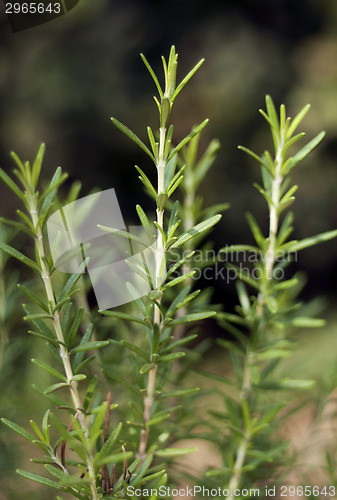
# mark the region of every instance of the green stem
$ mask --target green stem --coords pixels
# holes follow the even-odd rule
[[[275,160],[275,172],[272,184],[272,203],[270,207],[269,237],[269,246],[265,256],[266,276],[265,280],[266,288],[270,282],[276,258],[276,244],[278,229],[279,217],[280,192],[282,181],[282,176],[281,171],[283,163],[284,133],[281,131],[280,143],[279,143]]]
[[[272,197],[271,195],[272,202],[270,206],[269,227],[269,244],[264,258],[265,264],[265,270],[263,282],[258,297],[258,304],[257,311],[258,315],[262,320],[263,314],[263,310],[265,302],[265,298],[268,293],[269,285],[272,278],[272,274],[276,259],[276,245],[279,222],[280,191],[283,178],[281,172],[284,159],[283,156],[283,151],[285,142],[284,131],[281,129],[280,136],[280,140],[277,148],[275,160],[275,171],[272,183]]]
[[[183,218],[184,232],[186,232],[194,226],[196,222],[194,216],[195,192],[193,185],[193,174],[192,165],[186,165],[183,182],[185,186],[186,192],[184,199],[183,212],[184,216]],[[174,330],[174,336],[175,340],[180,340],[184,336],[186,329],[186,324],[179,324]],[[188,261],[183,264],[182,274],[186,274],[193,270],[190,261]],[[187,308],[184,306],[178,310],[176,314],[176,318],[182,317],[187,314]],[[191,241],[184,245],[184,252],[190,253],[193,249]],[[187,286],[191,284],[191,277],[185,282]],[[176,370],[178,363],[177,359],[172,368]]]
[[[39,219],[37,209],[36,194],[31,192],[30,199],[30,213],[33,224],[36,229],[35,240],[36,238],[36,246],[41,268],[41,276],[49,303],[50,313],[53,319],[54,330],[59,343],[59,351],[63,364],[66,377],[69,384],[71,395],[76,412],[76,416],[85,434],[88,435],[88,427],[83,410],[83,406],[80,398],[76,381],[72,380],[74,375],[72,369],[68,351],[64,345],[65,341],[62,330],[59,313],[58,311],[54,311],[56,305],[52,283],[45,261],[45,253],[41,228],[39,224]],[[93,500],[98,500],[98,495],[96,485],[96,479],[93,466],[93,457],[88,453],[87,458],[87,465],[91,491]]]
[[[236,458],[231,479],[230,479],[228,487],[229,493],[226,498],[230,498],[234,497],[234,491],[239,487],[241,479],[242,472],[242,468],[244,464],[248,447],[250,443],[250,435],[248,434],[243,437],[243,438],[239,447]]]
[[[264,263],[265,267],[263,275],[263,279],[257,301],[257,315],[258,321],[256,333],[259,339],[259,334],[264,328],[264,308],[266,297],[269,292],[269,288],[276,259],[277,237],[279,226],[279,210],[281,191],[281,187],[283,179],[282,174],[282,167],[284,160],[283,156],[284,142],[284,132],[281,130],[280,140],[276,151],[274,176],[272,181],[271,196],[272,203],[270,204],[269,233],[268,237],[269,243],[264,259]],[[246,432],[239,446],[231,478],[230,479],[228,488],[230,492],[229,498],[240,484],[242,474],[241,471],[244,464],[247,450],[250,444],[251,436]],[[240,394],[241,401],[247,401],[252,392],[252,376],[251,371],[254,361],[252,357],[253,351],[252,341],[250,341],[244,360],[243,379]],[[251,337],[254,339],[255,335]]]
[[[138,454],[142,461],[145,460],[149,433],[149,423],[151,416],[151,412],[154,401],[154,395],[157,370],[157,364],[149,371],[146,395],[144,399],[144,410],[143,415],[145,428],[141,432]],[[155,289],[159,290],[165,278],[166,272],[166,267],[163,262],[165,258],[165,248],[162,234],[158,228],[157,233],[156,258]],[[164,175],[166,163],[164,155],[166,136],[166,128],[160,127],[159,154],[157,168],[157,177],[158,187],[157,191],[159,195],[165,191],[164,179]],[[154,324],[157,324],[159,328],[159,333],[161,330],[162,316],[159,308],[156,304],[154,307]],[[157,205],[157,222],[159,227],[163,229],[164,213],[164,208]]]

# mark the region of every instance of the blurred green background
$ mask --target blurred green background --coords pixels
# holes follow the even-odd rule
[[[156,174],[147,158],[111,125],[110,116],[114,116],[134,130],[141,138],[146,139],[146,125],[157,125],[156,107],[152,99],[155,89],[138,53],[143,52],[155,70],[161,71],[160,55],[167,56],[171,45],[175,44],[179,57],[178,76],[183,77],[199,59],[206,58],[205,63],[177,100],[173,117],[176,142],[194,125],[207,117],[211,120],[203,135],[204,148],[214,136],[220,140],[222,147],[216,163],[209,173],[203,191],[206,204],[228,201],[231,206],[212,235],[217,249],[227,244],[249,242],[251,238],[243,215],[248,210],[253,212],[263,228],[268,228],[267,207],[251,184],[260,177],[259,166],[237,149],[238,143],[247,146],[259,153],[272,146],[267,125],[258,112],[264,105],[265,93],[271,94],[278,106],[284,102],[291,117],[306,104],[311,102],[312,108],[302,125],[308,139],[324,129],[327,134],[322,144],[293,174],[293,181],[300,185],[295,206],[295,239],[337,228],[337,2],[333,0],[182,0],[81,0],[70,13],[49,23],[12,34],[2,3],[0,7],[0,166],[9,172],[13,166],[8,153],[13,149],[23,159],[33,159],[41,141],[47,144],[44,177],[48,177],[59,164],[70,174],[69,183],[79,178],[83,184],[82,197],[95,185],[103,189],[115,188],[125,219],[136,223],[135,204],[139,203],[150,212],[154,208],[147,198],[133,166],[138,163],[152,179]],[[333,241],[299,254],[297,265],[310,277],[302,297],[309,299],[319,295],[326,296],[328,313],[334,317],[337,275],[337,243]],[[4,376],[11,381],[10,393],[1,397],[2,413],[13,417],[15,406],[22,415],[25,405],[33,406],[30,395],[15,385],[12,363],[8,361]],[[1,451],[3,472],[0,476],[5,488],[0,499],[39,498],[36,493],[22,495],[13,486],[13,479],[5,479],[18,463],[11,456],[11,445],[6,438]],[[223,303],[228,310],[236,303],[233,286],[218,280],[204,283],[215,287],[215,301]],[[5,187],[0,185],[1,216],[13,217],[18,204]],[[24,384],[27,388],[34,375],[26,369],[29,357],[13,347],[12,355],[18,369],[28,374]],[[26,327],[18,325],[14,331],[24,331]]]

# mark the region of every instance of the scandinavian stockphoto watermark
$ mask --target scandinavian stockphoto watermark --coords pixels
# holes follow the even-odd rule
[[[59,17],[67,13],[79,4],[81,0],[58,0],[20,1],[21,2],[3,0],[5,11],[13,32],[25,30],[43,24]]]
[[[189,256],[190,251],[186,250],[182,254],[176,249],[172,249],[170,253],[170,262],[174,263],[179,261],[182,257],[186,257],[185,263],[188,267],[190,271],[195,271],[191,279],[198,280],[202,278],[207,281],[222,280],[227,284],[238,279],[242,276],[246,276],[257,281],[262,280],[264,267],[260,265],[265,261],[265,255],[260,249],[242,250],[233,250],[231,244],[217,251],[213,249],[195,250],[193,255]],[[297,262],[297,252],[292,252],[291,257],[287,251],[279,251],[275,258],[275,265],[272,271],[272,278],[280,281],[285,278],[285,265],[288,261]],[[180,273],[179,268],[171,274],[172,279],[179,277]]]
[[[206,498],[219,497],[226,498],[230,496],[234,498],[244,498],[260,497],[260,488],[241,489],[237,488],[231,492],[229,489],[220,487],[212,489],[197,485],[191,487],[187,486],[178,488],[163,485],[156,488],[136,488],[133,486],[128,486],[126,491],[128,495],[135,497],[144,497],[151,498],[155,497],[159,498],[184,497],[189,498],[202,497]]]
[[[218,487],[213,489],[198,485],[181,487],[160,486],[157,488],[146,489],[136,488],[131,485],[127,487],[127,494],[134,497],[161,498],[168,498],[172,497],[189,498],[201,497],[209,499],[213,497],[219,498],[249,498],[262,497],[264,498],[283,497],[287,498],[292,497],[311,497],[309,498],[319,497],[330,498],[335,497],[336,490],[335,486],[328,485],[320,486],[315,485],[299,486],[285,485],[277,486],[266,486],[258,488],[237,488],[231,489]]]
[[[156,233],[150,234],[141,226],[132,226],[126,227],[114,188],[82,198],[63,207],[52,214],[47,223],[49,243],[55,268],[64,273],[83,273],[88,272],[99,307],[104,310],[127,303],[150,293],[156,280]],[[182,257],[186,257],[185,265],[190,271],[194,271],[192,279],[221,280],[227,284],[243,276],[248,276],[256,281],[262,279],[263,267],[259,265],[264,259],[263,253],[256,250],[231,251],[231,247],[226,247],[217,252],[213,250],[197,250],[191,255],[187,250],[182,252],[175,248],[170,250],[169,257],[170,266],[174,266]],[[284,278],[284,264],[289,258],[289,254],[280,252],[276,259],[276,265],[273,271],[273,278],[280,281]],[[184,272],[177,269],[169,274],[172,281]],[[298,255],[294,254],[291,260],[296,260]]]
[[[51,215],[47,224],[49,243],[55,268],[62,272],[69,273],[83,273],[87,271],[90,277],[95,295],[100,309],[105,310],[131,301],[150,293],[155,271],[155,257],[156,240],[149,238],[142,226],[130,226],[126,228],[114,188],[90,195],[64,206]],[[110,228],[105,230],[101,227]]]

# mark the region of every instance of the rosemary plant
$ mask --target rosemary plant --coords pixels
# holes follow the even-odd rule
[[[46,342],[55,359],[55,366],[40,359],[32,359],[34,364],[58,381],[40,392],[48,399],[52,406],[45,414],[40,427],[32,420],[33,435],[5,417],[2,422],[43,451],[45,456],[34,461],[42,463],[52,479],[35,473],[18,470],[21,475],[40,484],[54,488],[83,500],[132,496],[128,488],[138,487],[145,481],[158,487],[167,481],[162,464],[171,457],[185,453],[190,450],[166,447],[174,428],[172,420],[164,432],[159,424],[170,418],[176,407],[165,402],[196,392],[197,388],[166,388],[174,361],[184,356],[185,352],[175,350],[191,340],[191,336],[177,341],[170,333],[175,326],[212,317],[215,313],[209,310],[175,317],[178,311],[198,295],[198,291],[190,294],[188,285],[168,304],[167,297],[171,289],[192,277],[194,270],[172,279],[172,275],[192,254],[184,255],[170,266],[169,255],[171,250],[180,248],[191,239],[208,230],[221,219],[221,215],[214,215],[177,235],[179,202],[174,203],[169,218],[165,220],[164,211],[168,200],[182,181],[184,165],[176,173],[177,157],[180,150],[202,131],[207,123],[207,119],[174,147],[172,143],[173,126],[168,124],[172,107],[179,93],[201,65],[201,60],[176,87],[177,55],[173,46],[168,61],[163,58],[165,85],[163,89],[146,59],[141,56],[159,91],[159,100],[155,98],[160,117],[158,136],[148,127],[150,149],[131,131],[114,118],[113,123],[142,148],[155,164],[157,175],[156,189],[145,173],[137,166],[141,180],[156,203],[157,219],[152,225],[141,207],[137,205],[137,212],[146,233],[151,239],[154,225],[156,230],[153,246],[156,272],[148,275],[153,289],[147,297],[135,300],[138,316],[118,311],[101,311],[105,316],[141,326],[147,344],[144,348],[124,339],[120,344],[131,352],[130,362],[134,369],[135,385],[117,376],[109,365],[103,370],[109,379],[131,388],[135,401],[130,401],[131,411],[135,416],[134,420],[128,419],[128,429],[122,431],[122,422],[109,429],[111,411],[118,405],[112,403],[111,392],[103,402],[98,392],[97,379],[87,367],[95,357],[91,353],[110,344],[110,340],[93,340],[93,324],[86,326],[83,335],[83,307],[78,308],[74,300],[81,290],[77,287],[88,262],[86,258],[75,273],[59,288],[60,281],[46,242],[45,227],[59,188],[68,176],[58,167],[48,187],[39,194],[38,187],[45,147],[41,146],[33,164],[23,162],[13,153],[16,168],[14,173],[22,188],[4,171],[0,169],[0,177],[25,206],[25,212],[18,210],[19,221],[2,220],[28,235],[35,243],[35,257],[31,258],[5,243],[0,241],[0,249],[29,267],[40,279],[41,289],[36,293],[27,286],[19,285],[20,290],[33,302],[34,306],[25,305],[25,319],[33,324],[32,335]],[[133,240],[134,235],[101,226],[105,230]],[[54,394],[57,391],[70,393],[68,399]],[[66,424],[59,412],[69,414]],[[119,462],[123,462],[121,472],[117,473]],[[70,459],[68,449],[74,450]]]
[[[105,435],[105,443],[100,445],[100,451],[95,451],[101,434],[101,427],[110,414],[111,402],[105,401],[89,409],[95,385],[95,379],[90,380],[85,397],[80,396],[78,384],[87,377],[81,372],[89,360],[84,358],[85,352],[105,346],[109,341],[91,342],[92,324],[88,327],[79,344],[75,344],[75,339],[83,314],[82,308],[73,315],[71,298],[77,290],[76,286],[85,263],[70,277],[61,291],[57,292],[53,286],[52,275],[55,270],[51,259],[47,254],[43,230],[58,188],[63,183],[67,176],[58,168],[48,188],[40,196],[37,190],[44,152],[43,144],[31,168],[29,161],[23,164],[17,156],[12,154],[17,166],[15,174],[23,186],[24,191],[1,169],[0,174],[2,179],[24,204],[26,212],[17,211],[23,222],[14,225],[35,239],[35,259],[30,258],[1,241],[1,249],[20,261],[38,274],[45,292],[38,295],[23,285],[19,285],[21,291],[31,299],[38,310],[32,310],[29,305],[24,306],[26,313],[25,319],[35,325],[31,334],[47,342],[57,361],[57,368],[37,359],[32,360],[37,366],[57,379],[58,383],[50,385],[43,393],[55,404],[69,413],[71,423],[65,426],[57,416],[49,410],[44,415],[40,429],[33,420],[31,423],[35,436],[9,420],[1,419],[4,423],[25,438],[33,443],[45,453],[45,458],[37,461],[44,463],[47,470],[57,481],[30,472],[18,471],[23,476],[42,484],[53,487],[72,494],[76,498],[99,499],[105,486],[97,480],[106,457],[110,454],[111,448],[110,444],[116,440],[118,428],[111,434],[109,439]],[[55,396],[53,392],[67,388],[70,394],[70,402]],[[66,455],[66,445],[72,448],[77,455],[77,461],[67,460]],[[59,434],[58,439],[53,443],[50,431],[50,420]],[[72,463],[83,472],[81,478],[71,470]],[[119,458],[124,461],[123,452]],[[59,370],[61,365],[63,373]]]
[[[289,149],[303,137],[303,133],[294,135],[297,128],[311,106],[304,107],[293,120],[287,118],[285,106],[281,105],[279,118],[271,98],[266,96],[266,111],[259,110],[270,126],[275,152],[273,156],[266,150],[260,157],[245,147],[239,147],[261,164],[263,185],[254,185],[266,200],[269,213],[269,229],[266,237],[251,213],[246,216],[256,245],[235,245],[223,248],[222,252],[255,255],[253,267],[250,271],[239,266],[229,265],[238,273],[237,291],[240,304],[237,308],[237,314],[219,313],[219,320],[236,341],[219,339],[219,343],[230,352],[236,379],[230,380],[219,375],[205,374],[228,387],[223,396],[226,408],[225,412],[211,410],[212,414],[224,427],[220,444],[224,467],[208,471],[209,480],[219,478],[225,497],[230,497],[240,488],[258,488],[263,485],[258,495],[266,495],[265,486],[272,483],[282,476],[284,470],[287,444],[279,439],[277,432],[286,415],[286,397],[282,396],[286,391],[303,390],[311,387],[314,382],[309,380],[298,380],[282,375],[280,361],[291,356],[293,339],[289,335],[297,327],[311,328],[323,326],[324,321],[310,317],[310,309],[296,299],[302,285],[299,273],[294,276],[286,275],[286,269],[295,254],[303,249],[331,239],[337,236],[336,230],[324,233],[298,241],[289,239],[292,232],[293,214],[286,209],[293,203],[297,185],[291,186],[289,175],[293,168],[309,154],[323,139],[324,133],[320,133],[293,156],[289,155]]]
[[[194,252],[183,252],[178,259],[173,259],[173,252],[178,251],[189,241],[209,229],[220,220],[221,215],[215,215],[185,228],[180,234],[177,230],[180,224],[179,213],[179,202],[175,201],[171,207],[170,217],[165,221],[164,212],[169,200],[183,179],[184,164],[177,170],[177,155],[192,139],[197,137],[209,120],[204,121],[174,147],[172,143],[173,125],[168,125],[172,107],[179,93],[201,65],[202,60],[191,70],[178,86],[176,86],[177,54],[172,46],[168,61],[162,58],[165,80],[165,85],[163,89],[146,58],[142,55],[143,60],[156,85],[160,99],[154,98],[159,112],[159,127],[157,135],[149,126],[147,130],[150,144],[150,149],[131,131],[116,119],[112,118],[114,125],[131,139],[148,155],[155,165],[157,174],[157,184],[155,188],[149,178],[138,166],[136,168],[140,175],[140,179],[156,202],[157,220],[153,222],[156,229],[154,251],[155,271],[150,278],[152,290],[146,300],[141,299],[136,302],[138,309],[138,317],[117,311],[102,311],[105,315],[141,323],[147,332],[148,346],[141,349],[128,341],[122,340],[122,344],[136,355],[136,368],[135,379],[142,401],[135,401],[135,426],[141,429],[138,450],[138,455],[143,461],[149,452],[154,452],[159,456],[169,457],[184,453],[189,450],[175,449],[158,450],[163,434],[154,431],[151,440],[150,431],[156,424],[169,418],[176,406],[165,406],[161,401],[171,398],[177,398],[195,392],[198,388],[165,390],[165,385],[170,377],[170,366],[178,359],[185,356],[185,352],[175,350],[192,340],[194,336],[176,340],[172,332],[176,326],[202,320],[214,316],[214,312],[210,310],[188,314],[181,314],[185,305],[191,301],[198,295],[199,291],[190,293],[189,282],[196,270],[189,270],[172,279],[174,273],[190,259]],[[152,238],[152,225],[142,208],[138,204],[137,213],[145,232]],[[185,283],[186,284],[172,302],[171,288]],[[114,228],[103,228],[107,231],[132,238],[127,232],[122,233]],[[165,434],[165,441],[169,439],[174,426],[170,425]],[[117,381],[117,374],[105,369],[108,376]],[[137,368],[138,358],[144,359],[146,363]],[[143,272],[149,274],[149,270],[145,268]],[[213,157],[213,152],[207,155]]]
[[[149,146],[118,120],[112,117],[113,124],[140,147],[154,164],[155,181],[136,165],[141,181],[154,201],[157,218],[153,222],[138,204],[136,210],[147,240],[112,227],[100,226],[103,231],[128,239],[131,249],[134,243],[147,246],[154,264],[142,262],[136,269],[150,284],[151,292],[122,309],[103,311],[94,336],[82,274],[88,263],[87,258],[66,281],[57,271],[46,242],[46,222],[56,202],[59,188],[68,177],[58,167],[47,189],[38,191],[45,147],[41,146],[33,163],[23,162],[13,153],[16,181],[0,168],[0,178],[23,204],[25,211],[17,210],[19,221],[0,220],[31,238],[35,248],[34,258],[1,241],[0,272],[7,263],[4,254],[16,259],[35,273],[39,286],[19,285],[19,291],[30,299],[30,305],[24,305],[25,319],[33,325],[29,333],[48,346],[49,357],[31,360],[54,382],[45,389],[36,388],[48,401],[49,406],[39,426],[31,419],[32,433],[5,417],[2,422],[38,448],[44,455],[32,461],[44,466],[49,476],[18,470],[23,477],[82,500],[122,498],[157,498],[157,494],[147,494],[151,489],[166,485],[168,478],[164,470],[175,458],[192,450],[174,445],[178,439],[196,431],[199,415],[190,420],[186,433],[176,429],[187,415],[178,403],[182,400],[189,406],[198,389],[181,385],[187,346],[196,336],[189,326],[214,316],[217,307],[210,307],[210,295],[193,289],[197,266],[193,257],[207,231],[219,221],[227,203],[202,210],[202,200],[197,191],[215,158],[219,142],[213,140],[199,160],[197,152],[200,135],[207,123],[206,119],[174,147],[171,113],[176,98],[204,61],[199,62],[177,86],[176,81],[178,56],[172,46],[167,62],[163,57],[164,83],[163,87],[146,58],[141,56],[156,86],[159,96],[154,98],[159,112],[159,125],[156,131],[147,128]],[[256,257],[251,272],[233,266],[238,275],[237,290],[240,304],[236,314],[218,313],[219,321],[235,339],[218,341],[230,353],[234,370],[234,380],[212,373],[204,374],[224,385],[225,411],[209,410],[216,421],[207,421],[205,437],[218,445],[224,465],[208,472],[203,485],[223,489],[218,498],[229,497],[239,488],[271,484],[283,470],[286,444],[277,440],[277,431],[284,416],[284,403],[276,399],[274,393],[310,388],[313,382],[283,377],[279,362],[291,355],[291,331],[296,327],[320,327],[324,321],[311,317],[297,297],[301,287],[300,276],[289,276],[287,266],[298,251],[337,236],[336,230],[299,241],[289,239],[292,232],[293,214],[286,211],[293,201],[297,186],[290,187],[289,172],[317,146],[324,137],[322,132],[291,157],[288,150],[305,134],[293,135],[310,107],[306,107],[291,121],[282,105],[278,116],[271,98],[266,96],[267,112],[261,111],[270,126],[275,150],[274,156],[267,151],[261,157],[246,148],[241,148],[261,164],[263,186],[255,185],[268,203],[269,226],[266,238],[251,213],[246,216],[256,244],[231,246],[221,249],[223,253],[248,252]],[[113,400],[121,386],[125,387],[129,405],[123,397],[119,409]],[[106,324],[120,328],[115,338],[105,338]],[[76,183],[66,199],[74,202],[80,189]],[[183,194],[181,208],[174,195],[179,186]],[[5,313],[1,308],[0,319],[4,325]],[[104,354],[97,360],[95,355],[98,350]],[[109,388],[100,371],[101,363]],[[209,264],[202,259],[199,268]],[[267,493],[261,487],[259,497]],[[136,487],[142,493],[135,496]]]

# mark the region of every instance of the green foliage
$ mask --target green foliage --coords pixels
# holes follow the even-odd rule
[[[119,311],[101,311],[105,317],[136,325],[143,331],[139,347],[135,341],[96,340],[92,323],[84,327],[84,308],[77,308],[78,297],[82,292],[82,273],[88,263],[84,261],[65,283],[60,284],[59,277],[48,254],[45,238],[45,226],[50,212],[57,199],[57,190],[67,178],[59,166],[48,187],[41,194],[37,191],[45,147],[41,145],[32,167],[29,162],[24,163],[14,154],[16,183],[4,171],[0,171],[1,180],[11,189],[24,205],[25,212],[17,211],[23,222],[3,221],[24,231],[32,237],[35,247],[35,259],[30,258],[4,242],[0,243],[1,250],[36,272],[43,287],[36,292],[27,285],[18,286],[34,306],[24,305],[25,319],[34,325],[31,334],[46,343],[54,357],[55,366],[48,361],[33,358],[32,362],[52,379],[52,384],[38,391],[45,396],[54,409],[48,409],[40,427],[33,421],[31,423],[35,436],[7,418],[2,419],[4,424],[44,452],[44,458],[33,459],[44,466],[51,479],[39,474],[17,470],[23,477],[81,499],[127,497],[127,484],[137,487],[145,481],[151,485],[166,484],[163,466],[166,461],[190,452],[190,448],[177,448],[170,446],[175,432],[171,416],[179,407],[171,401],[191,396],[198,388],[179,388],[179,384],[170,374],[174,365],[185,356],[185,345],[196,336],[191,335],[185,339],[176,339],[171,331],[178,325],[199,322],[214,315],[212,310],[178,315],[199,293],[189,293],[188,281],[193,272],[183,273],[176,279],[166,270],[170,264],[169,249],[181,247],[194,238],[199,238],[219,221],[221,216],[215,214],[179,233],[179,203],[175,202],[169,221],[164,219],[164,212],[169,200],[183,180],[184,165],[177,170],[177,155],[203,130],[207,120],[198,126],[174,147],[172,143],[173,126],[166,128],[174,101],[182,89],[202,63],[200,62],[176,88],[177,55],[173,46],[168,61],[163,60],[165,83],[164,92],[156,83],[160,96],[158,102],[160,126],[157,143],[152,129],[147,127],[151,150],[130,130],[113,117],[113,123],[151,157],[157,170],[156,190],[143,171],[137,167],[142,181],[156,201],[158,219],[151,223],[141,207],[137,205],[137,213],[149,239],[156,230],[154,247],[155,272],[151,279],[153,288],[148,297],[136,300],[137,314]],[[117,344],[130,353],[130,363],[135,383],[120,375],[124,368],[105,366],[104,372],[108,380],[123,385],[132,391],[129,416],[123,423],[129,428],[124,430],[121,423],[109,430],[110,414],[118,405],[112,404],[110,392],[104,402],[97,389],[98,379],[90,367],[98,349]],[[142,245],[141,239],[120,230],[101,228]],[[171,288],[178,285],[181,290],[176,301],[171,301]],[[69,415],[67,425],[60,416],[61,408]],[[186,262],[181,258],[174,268],[176,272]],[[118,478],[116,471],[123,461],[123,471]],[[143,55],[142,57],[152,76],[153,72]],[[76,198],[77,189],[68,199]],[[68,452],[71,448],[73,452],[70,459]]]
[[[30,420],[30,431],[8,418],[2,418],[3,424],[37,448],[40,456],[32,460],[44,473],[17,471],[24,478],[82,500],[135,498],[129,487],[154,489],[167,484],[166,470],[176,459],[195,450],[193,446],[177,447],[177,441],[187,437],[201,437],[217,446],[223,463],[207,472],[203,479],[188,477],[208,488],[226,488],[230,497],[236,488],[250,488],[275,479],[290,458],[286,444],[276,435],[286,416],[286,396],[312,388],[314,381],[283,375],[280,366],[293,352],[292,329],[300,327],[321,327],[325,321],[311,317],[307,307],[297,299],[302,287],[301,275],[290,276],[289,264],[297,251],[337,237],[337,231],[331,231],[298,241],[289,239],[293,230],[293,215],[288,210],[298,186],[290,186],[289,172],[323,140],[324,134],[319,134],[290,157],[289,151],[305,134],[293,135],[309,108],[305,107],[293,120],[286,117],[285,106],[281,106],[279,116],[270,97],[266,96],[266,111],[260,111],[270,126],[275,152],[260,155],[241,147],[261,165],[262,184],[254,184],[266,201],[269,215],[269,230],[266,236],[251,213],[246,216],[255,243],[228,246],[220,253],[251,252],[257,257],[249,271],[233,265],[239,279],[236,284],[239,303],[235,313],[219,312],[221,306],[211,305],[211,291],[194,289],[196,272],[217,261],[206,257],[212,244],[204,238],[219,221],[228,204],[224,203],[205,208],[198,189],[212,166],[219,148],[219,141],[212,140],[202,155],[199,151],[200,135],[209,120],[205,120],[175,145],[171,113],[176,98],[204,61],[199,62],[177,86],[176,81],[178,57],[173,46],[167,61],[163,58],[164,84],[163,88],[145,56],[141,55],[159,94],[155,99],[159,114],[158,130],[147,127],[148,145],[117,119],[111,118],[115,127],[135,143],[154,162],[156,182],[136,165],[141,181],[152,199],[157,216],[155,221],[137,204],[136,211],[146,239],[116,228],[99,227],[106,231],[148,249],[150,244],[152,267],[143,265],[138,270],[150,283],[152,292],[120,310],[101,311],[98,318],[89,310],[83,273],[88,263],[85,259],[74,274],[64,281],[53,265],[46,242],[46,222],[53,207],[58,205],[58,190],[67,178],[59,166],[46,189],[38,191],[45,147],[41,145],[33,164],[23,162],[14,154],[16,181],[0,168],[0,178],[17,197],[25,209],[16,211],[21,222],[2,218],[0,222],[31,237],[35,250],[18,251],[5,237],[0,243],[1,258],[14,258],[38,278],[38,286],[29,281],[18,285],[18,290],[28,298],[24,319],[32,325],[29,333],[48,347],[49,357],[41,359],[35,355],[31,361],[46,379],[46,387],[36,389],[47,401],[48,407],[40,423]],[[206,393],[186,380],[190,369],[202,356],[209,344],[205,340],[191,349],[201,323],[217,314],[218,320],[231,337],[217,339],[217,345],[229,354],[233,369],[231,376],[197,370],[200,374],[216,383],[222,406],[210,408],[207,417],[196,407]],[[67,201],[75,201],[81,187],[77,183],[70,190]],[[327,469],[334,481],[332,458],[327,454]],[[111,399],[122,390],[128,396],[115,403]],[[1,338],[1,356],[8,336],[7,330],[5,342]],[[179,192],[181,201],[171,199]],[[280,403],[279,393],[286,394]],[[2,310],[1,323],[6,318]]]
[[[206,119],[175,146],[173,146],[173,125],[168,125],[172,108],[176,97],[200,66],[202,61],[176,86],[177,55],[173,46],[168,61],[163,60],[165,88],[161,88],[158,79],[144,55],[141,56],[153,79],[159,93],[159,100],[154,97],[159,111],[159,130],[156,134],[151,127],[147,127],[150,149],[130,130],[114,118],[112,120],[115,126],[139,146],[152,159],[157,171],[157,184],[156,188],[142,169],[136,167],[149,194],[156,202],[157,220],[152,224],[141,207],[137,205],[137,212],[141,223],[150,241],[156,238],[153,250],[153,258],[155,262],[155,271],[148,277],[153,289],[146,300],[140,299],[137,303],[137,315],[116,311],[102,311],[104,315],[142,325],[147,333],[147,345],[142,342],[142,347],[122,339],[121,345],[132,353],[132,365],[135,371],[134,375],[135,385],[122,381],[115,371],[106,368],[107,376],[122,383],[131,390],[135,398],[132,402],[134,417],[129,425],[141,430],[138,446],[138,454],[143,460],[148,451],[155,451],[157,456],[164,457],[176,455],[171,448],[162,450],[160,442],[162,430],[156,424],[170,419],[174,409],[164,405],[165,399],[181,397],[193,393],[196,389],[181,389],[165,391],[164,386],[175,362],[186,355],[184,351],[175,351],[185,343],[178,343],[173,330],[177,325],[203,320],[215,314],[210,310],[191,314],[184,314],[184,306],[195,298],[197,294],[188,295],[188,283],[194,271],[179,273],[179,270],[185,263],[184,259],[172,260],[172,250],[179,247],[184,247],[187,242],[198,237],[211,228],[220,220],[221,215],[214,215],[180,232],[179,207],[178,201],[171,205],[171,197],[179,186],[183,186],[185,172],[190,166],[181,163],[178,153],[185,150],[186,145],[194,142],[207,123]],[[101,228],[107,231],[135,241],[135,236],[110,228]],[[182,298],[172,303],[171,289],[177,286],[184,287],[178,296]],[[164,211],[171,208],[169,220],[165,222]],[[173,430],[170,426],[167,432],[169,437]],[[142,273],[149,275],[148,269],[144,268]],[[208,152],[208,156],[214,158],[214,153]],[[177,273],[178,277],[173,277],[173,272]],[[147,247],[148,243],[144,241],[143,246]],[[138,243],[143,243],[136,238]],[[172,378],[171,383],[176,383]]]
[[[234,245],[221,249],[224,253],[254,252],[256,257],[250,271],[239,266],[234,266],[238,276],[237,291],[239,302],[236,315],[224,312],[218,315],[220,324],[231,334],[233,340],[219,340],[218,344],[230,352],[234,373],[233,379],[210,373],[203,374],[219,382],[225,407],[224,411],[209,410],[215,420],[207,434],[207,438],[219,445],[223,463],[222,468],[208,470],[206,481],[213,485],[220,479],[221,487],[226,489],[229,497],[238,488],[250,488],[256,486],[259,480],[276,479],[285,464],[289,464],[290,456],[287,452],[287,444],[277,439],[277,433],[285,418],[286,398],[277,395],[284,391],[303,391],[313,387],[315,381],[295,379],[283,375],[279,368],[282,360],[292,355],[293,340],[289,337],[293,327],[319,327],[324,325],[324,321],[306,315],[307,308],[296,298],[302,287],[300,275],[290,276],[286,271],[294,253],[300,250],[337,236],[336,230],[325,233],[299,241],[289,240],[292,230],[293,216],[290,212],[283,214],[293,202],[297,186],[289,187],[290,181],[288,174],[299,161],[305,158],[324,137],[323,132],[292,156],[288,156],[290,148],[305,134],[293,135],[307,111],[307,106],[292,120],[286,117],[285,107],[281,105],[279,118],[271,98],[266,96],[266,111],[261,113],[270,126],[275,150],[273,156],[266,150],[260,157],[247,148],[239,147],[261,164],[262,186],[254,184],[267,202],[269,214],[269,230],[266,238],[251,213],[247,215],[247,220],[257,246],[245,245]],[[214,439],[216,428],[223,436],[220,442]]]
[[[44,148],[42,144],[32,168],[28,162],[24,166],[15,154],[13,156],[19,169],[14,171],[25,190],[18,192],[19,188],[2,172],[2,178],[26,206],[27,214],[22,217],[33,234],[36,260],[32,260],[5,243],[1,243],[1,249],[38,273],[44,286],[44,293],[37,294],[24,285],[19,286],[20,290],[28,296],[34,305],[35,310],[25,305],[26,320],[32,322],[37,331],[31,333],[46,342],[63,367],[64,374],[50,364],[34,358],[33,363],[53,377],[61,382],[55,383],[44,389],[44,394],[53,402],[54,392],[68,388],[71,396],[69,403],[56,398],[69,414],[71,423],[68,428],[64,426],[56,415],[48,410],[43,418],[40,431],[37,423],[30,421],[36,437],[8,419],[2,419],[3,423],[39,448],[44,452],[44,458],[38,460],[57,481],[35,474],[22,471],[17,471],[23,476],[41,484],[52,487],[71,494],[77,498],[99,498],[107,488],[107,482],[112,486],[105,470],[105,478],[103,483],[101,468],[103,463],[101,453],[109,437],[108,428],[111,410],[116,406],[96,399],[92,403],[88,393],[92,391],[94,379],[89,382],[88,391],[83,403],[77,386],[88,377],[79,371],[91,358],[85,358],[86,352],[106,346],[110,341],[91,341],[93,326],[89,325],[79,343],[77,335],[83,315],[83,309],[73,313],[73,306],[70,300],[78,290],[74,289],[80,277],[81,268],[70,277],[60,291],[55,292],[51,278],[53,267],[45,252],[44,231],[46,220],[45,214],[50,211],[59,186],[66,178],[58,168],[47,190],[40,196],[36,190],[43,157]],[[112,454],[110,462],[117,463],[132,456],[131,452]],[[66,447],[72,448],[79,459],[67,460]],[[52,438],[50,431],[51,425],[59,434],[59,438]],[[103,442],[101,436],[103,432],[102,426],[105,430]],[[78,474],[79,469],[82,473],[82,479]],[[52,424],[48,423],[51,415]],[[122,482],[119,489],[123,487]]]

